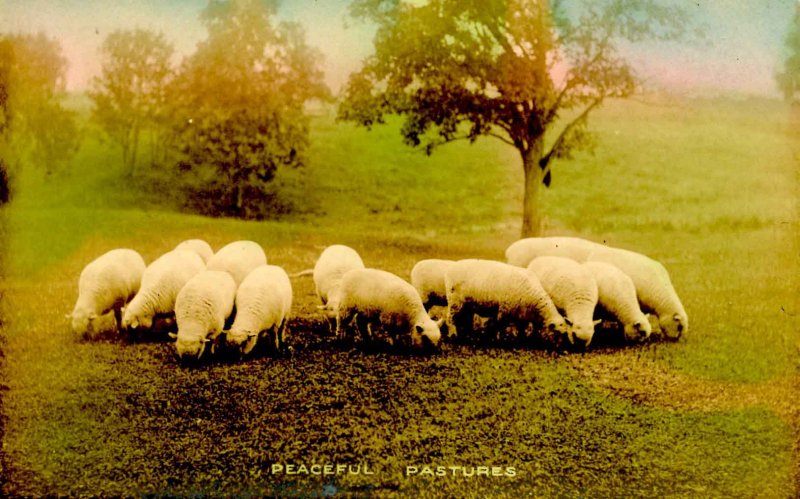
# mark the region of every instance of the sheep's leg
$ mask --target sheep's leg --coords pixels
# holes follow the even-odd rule
[[[360,333],[365,343],[370,343],[372,335],[369,325],[369,319],[363,314],[357,314],[355,319],[356,321],[356,326]]]
[[[114,307],[113,309],[116,326],[115,328],[118,333],[121,332],[122,324],[122,307]]]
[[[453,325],[453,332],[456,337],[462,337],[466,339],[472,336],[473,330],[473,315],[472,311],[465,307],[462,308],[451,314],[450,321]]]

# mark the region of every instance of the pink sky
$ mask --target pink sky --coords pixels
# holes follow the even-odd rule
[[[783,40],[794,12],[796,0],[705,0],[693,2],[698,20],[705,25],[708,41],[699,43],[678,45],[649,44],[633,48],[630,55],[649,84],[688,92],[718,89],[748,94],[777,95],[773,76],[783,53]],[[206,0],[160,0],[0,0],[0,32],[44,32],[59,39],[70,64],[67,83],[70,90],[83,90],[92,76],[98,73],[97,48],[108,33],[117,29],[137,27],[162,31],[173,44],[180,55],[191,53],[196,43],[205,37],[205,32],[197,17]],[[308,43],[324,52],[327,83],[334,91],[338,90],[349,74],[358,68],[361,60],[371,52],[372,28],[345,18],[349,0],[293,0],[283,2],[280,12],[282,18],[295,20],[306,26]]]

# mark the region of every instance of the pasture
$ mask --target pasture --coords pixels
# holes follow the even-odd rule
[[[89,136],[69,169],[45,180],[32,170],[21,175],[17,199],[0,211],[4,241],[2,287],[2,492],[4,496],[81,495],[318,495],[555,497],[797,497],[800,475],[800,339],[797,324],[800,286],[797,170],[800,139],[781,103],[768,101],[699,101],[652,99],[608,103],[589,120],[598,137],[597,151],[555,164],[552,188],[544,194],[548,234],[577,235],[645,253],[665,263],[690,318],[690,331],[681,342],[595,348],[580,354],[486,345],[446,345],[442,353],[429,357],[363,351],[324,337],[311,279],[295,279],[293,315],[288,329],[294,354],[188,368],[176,364],[169,343],[108,338],[86,342],[73,337],[63,316],[74,306],[79,270],[100,253],[115,247],[134,247],[149,262],[185,238],[202,237],[216,249],[235,239],[253,239],[263,246],[270,262],[294,272],[311,267],[324,246],[340,242],[358,249],[366,264],[405,276],[419,258],[503,258],[504,248],[519,236],[522,172],[514,151],[493,140],[450,144],[430,157],[402,146],[395,122],[369,132],[336,122],[325,112],[313,118],[309,166],[279,175],[280,190],[295,211],[272,221],[254,222],[208,218],[177,212],[167,184],[141,189],[143,180],[122,178],[116,151]],[[366,465],[372,474],[306,475],[273,474],[272,464],[330,464]],[[464,467],[445,476],[404,475],[407,466]],[[514,468],[516,476],[462,476],[477,466]]]

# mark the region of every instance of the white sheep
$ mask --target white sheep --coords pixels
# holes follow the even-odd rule
[[[338,335],[350,329],[354,320],[364,339],[370,339],[375,330],[379,329],[387,333],[391,342],[397,339],[404,341],[410,339],[411,345],[417,348],[433,347],[438,349],[441,339],[440,325],[433,321],[426,311],[418,294],[412,285],[394,274],[379,269],[355,269],[347,272],[342,278],[338,294],[338,302],[336,318]]]
[[[338,305],[338,293],[343,275],[350,270],[366,268],[359,254],[353,249],[347,246],[336,244],[325,248],[316,262],[313,271],[313,279],[317,295],[321,301],[324,309],[334,315]]]
[[[510,323],[516,326],[520,335],[524,334],[528,323],[533,323],[533,327],[549,339],[562,338],[568,331],[567,324],[535,276],[520,268],[500,262],[476,259],[468,259],[455,262],[445,273],[445,279],[448,307],[448,329],[458,335],[471,334],[474,314],[489,318],[500,326]]]
[[[193,277],[205,269],[205,264],[201,256],[192,250],[182,249],[176,249],[162,255],[148,266],[142,276],[140,289],[125,309],[122,320],[122,327],[129,330],[150,330],[153,325],[153,321],[156,316],[174,315],[176,297],[185,284]]]
[[[506,260],[509,264],[526,268],[535,257],[542,256],[560,256],[570,258],[579,262],[586,261],[589,255],[601,245],[587,240],[574,237],[535,237],[521,239],[511,244],[505,251]]]
[[[258,243],[251,241],[235,241],[223,247],[209,259],[206,266],[207,270],[217,270],[229,272],[238,286],[249,273],[257,267],[267,264],[267,258],[262,248]]]
[[[208,343],[212,343],[211,350],[213,354],[213,343],[224,329],[226,320],[232,315],[237,287],[233,277],[228,272],[209,270],[205,270],[192,277],[179,292],[175,304],[175,311],[178,330],[176,335],[172,335],[176,340],[176,353],[181,360],[199,360],[205,351]]]
[[[89,334],[95,331],[91,325],[95,319],[113,310],[117,329],[121,326],[121,310],[137,292],[145,269],[145,261],[134,249],[114,249],[100,256],[85,266],[80,275],[78,285],[78,298],[71,314],[67,316],[71,321],[72,330],[77,334]]]
[[[179,250],[190,250],[200,255],[205,265],[214,254],[214,252],[210,245],[205,241],[200,239],[189,239],[191,240],[186,240],[178,244],[174,249]]]
[[[668,338],[676,340],[684,333],[688,331],[688,317],[670,279],[668,272],[661,263],[642,254],[627,250],[615,248],[574,237],[544,237],[523,239],[510,245],[506,251],[507,260],[514,265],[527,266],[534,257],[541,256],[564,256],[580,262],[593,261],[601,261],[615,265],[632,279],[642,311],[658,317],[660,328]]]
[[[452,260],[436,259],[425,259],[416,263],[412,269],[410,275],[411,283],[417,290],[427,311],[434,306],[447,306],[447,301],[445,279],[445,272],[456,262]]]
[[[583,264],[593,275],[598,287],[598,305],[618,320],[623,327],[625,338],[630,341],[636,341],[648,338],[651,333],[651,324],[641,309],[638,300],[635,286],[630,277],[614,265],[599,261],[589,261]]]
[[[263,265],[251,271],[238,287],[235,300],[236,316],[232,325],[226,336],[226,342],[229,348],[237,348],[244,356],[252,351],[261,335],[265,333],[269,334],[276,351],[280,351],[284,344],[284,334],[288,315],[292,305],[292,286],[288,275],[281,267],[270,265]]]
[[[669,274],[666,269],[661,263],[642,254],[617,248],[601,247],[590,255],[588,261],[599,261],[613,264],[630,277],[636,288],[637,297],[643,312],[650,313],[658,317],[660,328],[667,338],[674,340],[679,339],[683,333],[687,332],[689,327],[688,317],[670,279]]]
[[[569,327],[568,338],[572,344],[575,337],[582,340],[587,348],[593,339],[595,323],[593,317],[598,300],[598,288],[592,273],[581,264],[569,258],[553,256],[544,256],[533,259],[526,269],[535,274],[557,308],[564,316]]]

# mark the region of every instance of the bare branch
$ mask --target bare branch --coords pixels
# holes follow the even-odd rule
[[[539,162],[539,166],[544,170],[547,170],[551,161],[564,142],[569,133],[583,120],[584,120],[591,110],[598,106],[603,101],[605,96],[602,95],[598,97],[588,106],[574,119],[567,125],[566,125],[552,145],[548,153],[543,156]]]

